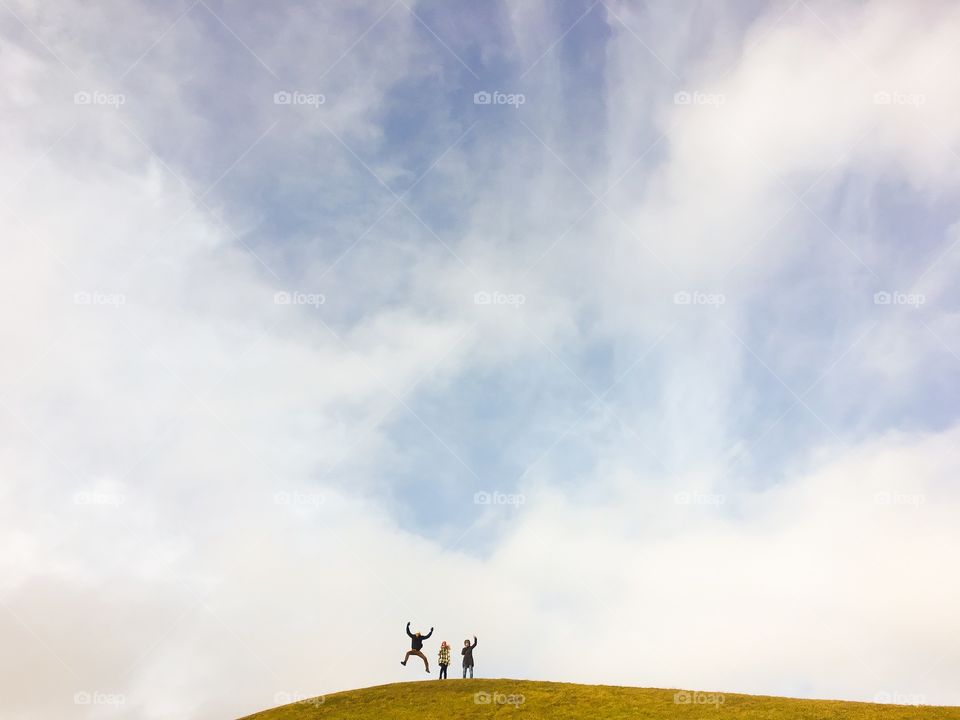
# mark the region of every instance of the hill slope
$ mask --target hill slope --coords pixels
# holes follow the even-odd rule
[[[775,697],[606,686],[498,679],[453,680],[399,683],[334,694],[257,713],[242,720],[415,720],[452,720],[516,716],[529,719],[559,720],[587,718],[594,720],[650,720],[717,717],[726,720],[818,720],[826,718],[848,720],[960,720],[960,707],[934,707],[791,699]]]

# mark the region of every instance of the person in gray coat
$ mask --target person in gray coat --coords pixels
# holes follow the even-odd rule
[[[463,678],[466,679],[468,670],[469,670],[470,678],[474,678],[474,666],[473,651],[477,644],[477,639],[474,635],[472,646],[468,638],[464,642],[464,646],[461,652],[462,656]]]

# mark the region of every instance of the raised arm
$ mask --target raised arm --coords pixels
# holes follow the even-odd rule
[[[434,630],[433,626],[432,628],[431,626],[430,631],[428,634],[422,636],[422,640],[423,638],[424,640],[430,638]]]
[[[473,642],[471,646],[471,649],[475,648],[477,645],[477,639],[475,635],[474,638]]]
[[[410,631],[410,623],[409,621],[406,625],[406,633],[409,637],[413,638],[414,637],[412,633]]]

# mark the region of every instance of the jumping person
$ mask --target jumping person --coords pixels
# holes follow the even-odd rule
[[[463,658],[462,662],[463,672],[463,678],[466,679],[468,669],[469,669],[471,680],[474,676],[474,667],[473,650],[477,645],[477,639],[474,635],[472,646],[468,638],[464,642],[464,646],[461,652]]]
[[[450,662],[450,647],[446,641],[442,641],[439,652],[438,658],[438,662],[440,669],[439,679],[447,679],[447,669]]]
[[[423,641],[427,639],[431,636],[434,629],[432,626],[430,632],[425,636],[418,632],[414,635],[410,630],[410,621],[406,626],[406,633],[411,639],[411,649],[406,654],[404,659],[400,664],[405,666],[410,656],[414,655],[419,657],[424,661],[426,672],[430,673],[428,658],[422,653]]]

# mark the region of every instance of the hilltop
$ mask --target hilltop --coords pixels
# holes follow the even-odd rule
[[[917,706],[787,698],[724,693],[479,678],[473,680],[424,681],[391,684],[338,693],[299,702],[250,715],[241,720],[385,720],[453,720],[516,716],[534,720],[568,720],[586,718],[593,720],[662,720],[677,718],[706,718],[715,716],[724,720],[819,720],[823,719],[862,720],[960,720],[960,707]]]

